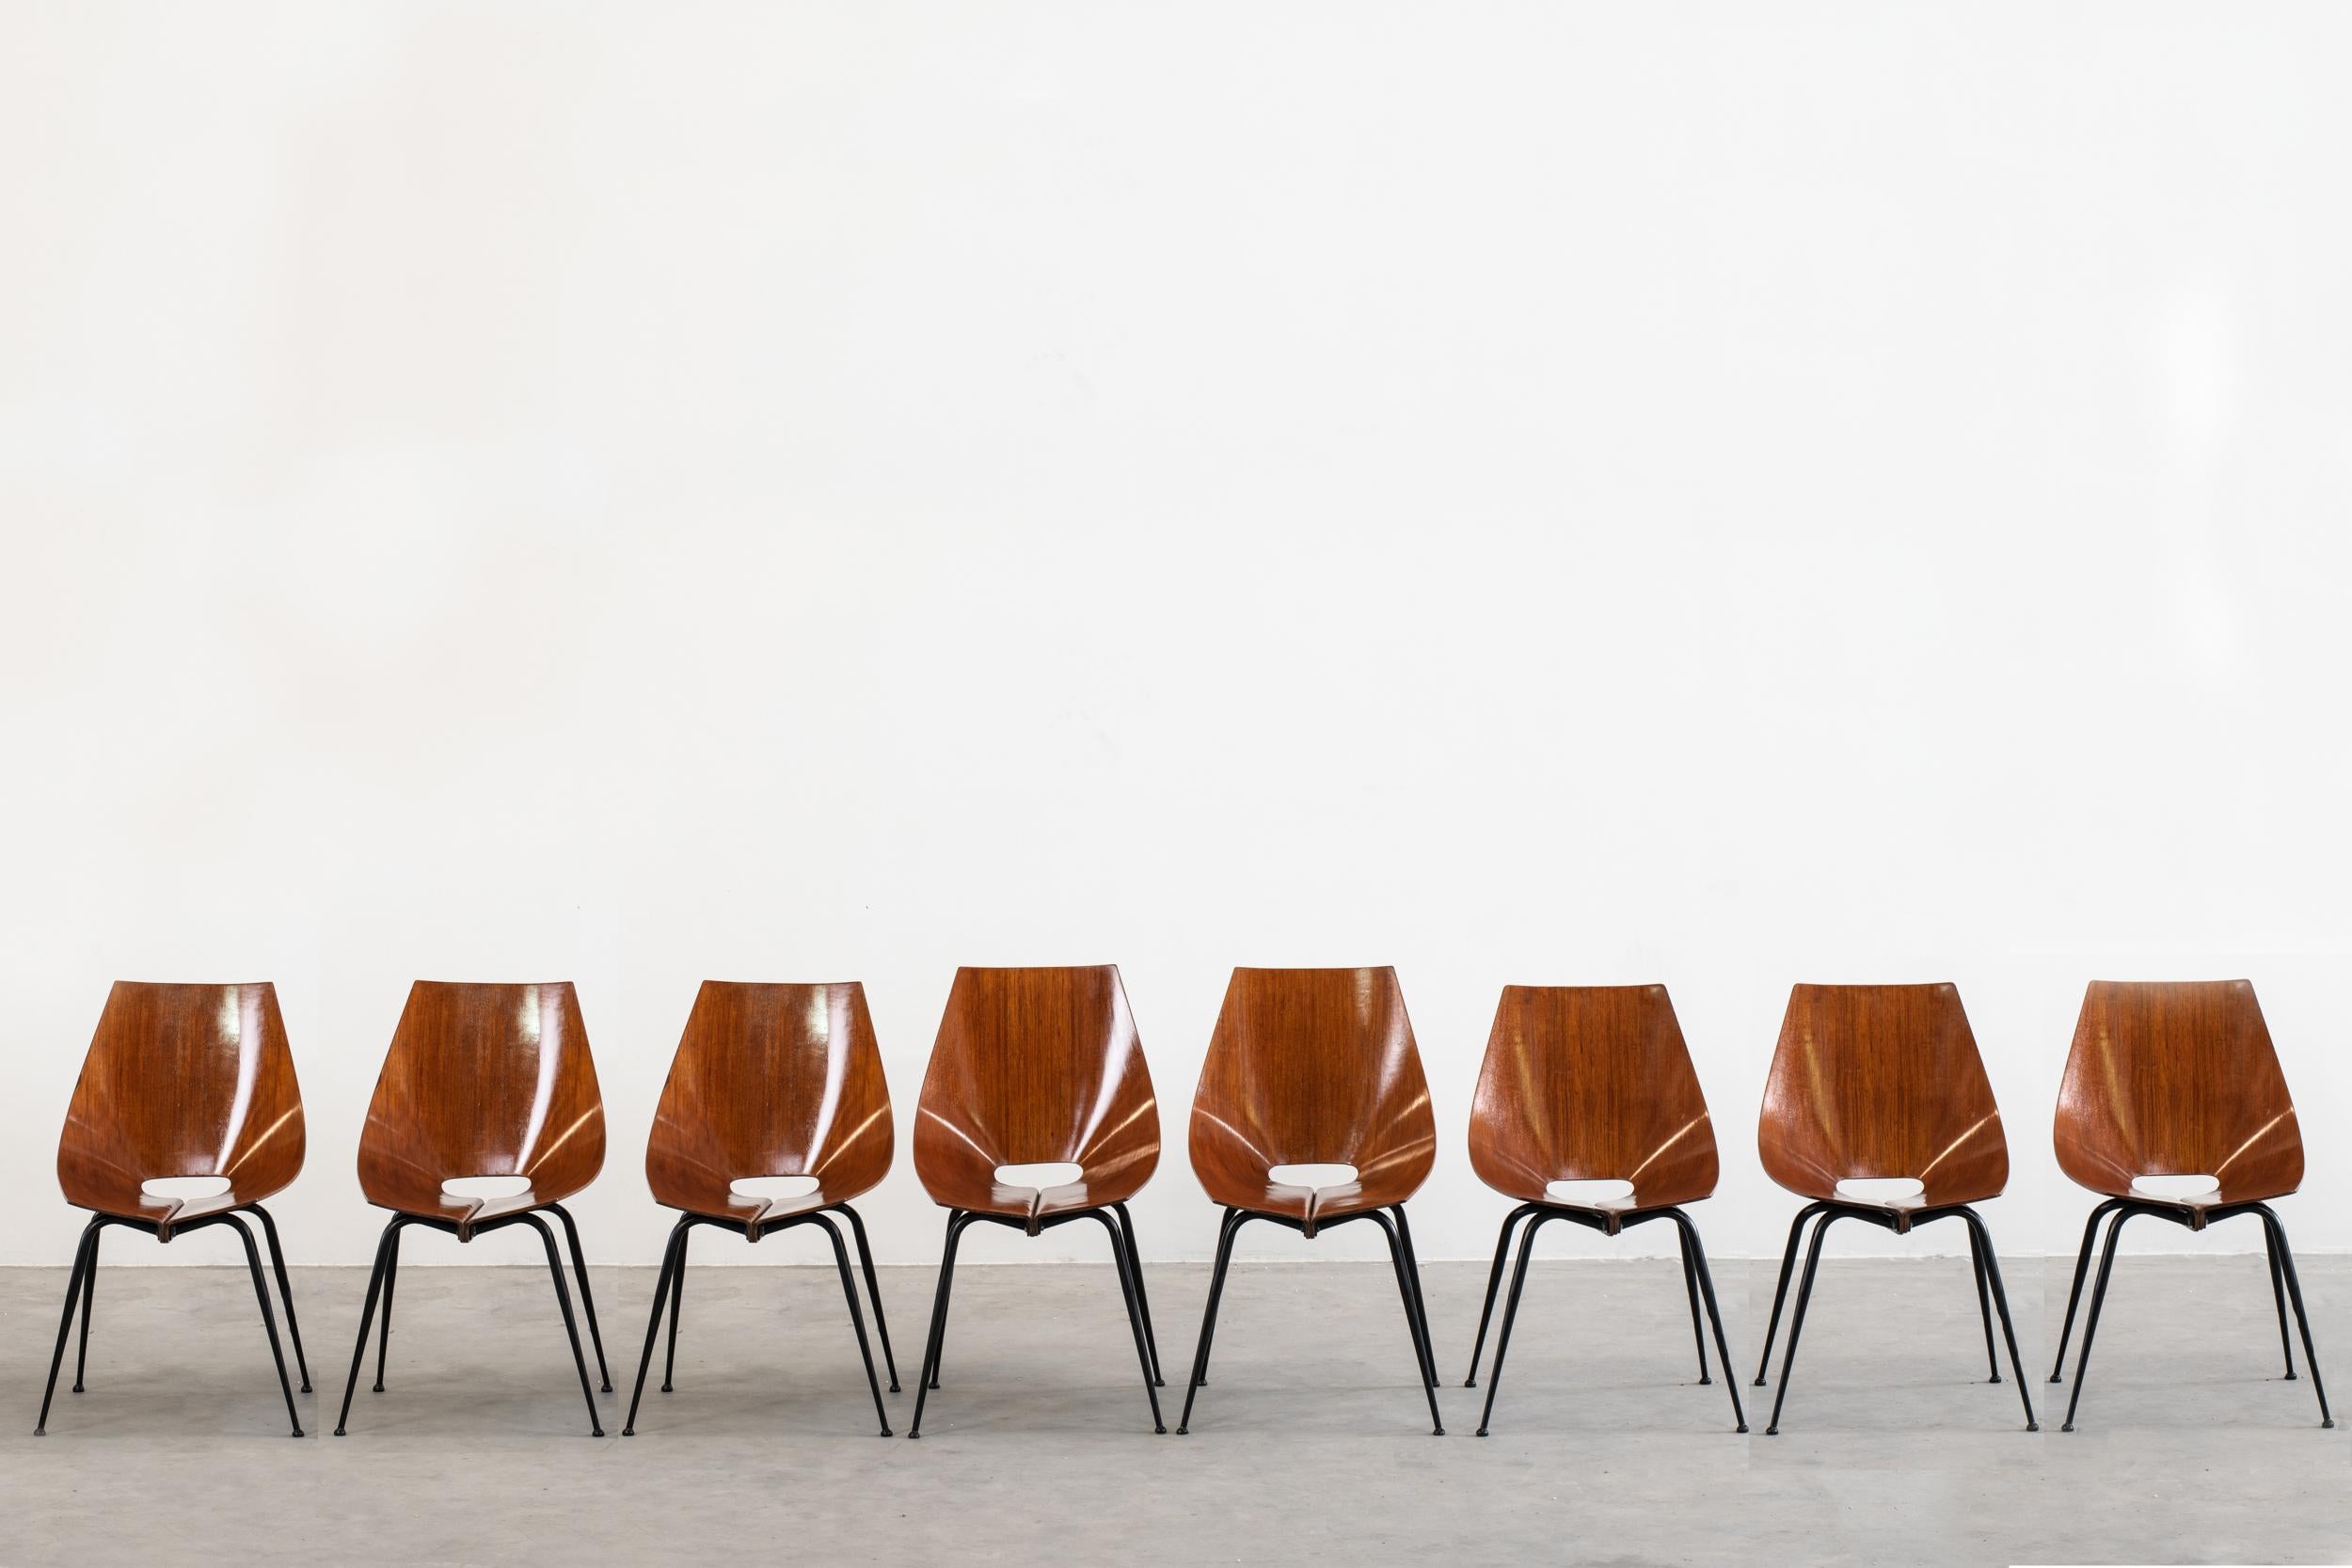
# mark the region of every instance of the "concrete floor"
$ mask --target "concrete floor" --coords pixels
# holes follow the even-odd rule
[[[403,1275],[388,1394],[358,1391],[349,1437],[329,1437],[365,1280],[353,1269],[295,1271],[316,1394],[298,1397],[311,1438],[291,1441],[246,1275],[220,1269],[108,1269],[103,1274],[87,1394],[71,1395],[71,1351],[46,1438],[30,1435],[62,1295],[63,1270],[0,1270],[0,1563],[427,1563],[865,1562],[1707,1563],[2313,1562],[2352,1560],[2352,1431],[2320,1431],[2309,1381],[2283,1383],[2265,1266],[2257,1256],[2125,1259],[2119,1267],[2076,1434],[2061,1434],[2047,1369],[2072,1260],[2015,1260],[2006,1267],[2042,1433],[2025,1433],[2013,1386],[1989,1386],[1964,1259],[1825,1263],[1780,1436],[1763,1437],[1769,1390],[1751,1387],[1773,1265],[1724,1261],[1716,1272],[1754,1435],[1734,1435],[1724,1386],[1698,1387],[1680,1278],[1671,1261],[1538,1263],[1488,1439],[1474,1437],[1483,1392],[1461,1388],[1486,1268],[1434,1263],[1425,1270],[1449,1436],[1431,1436],[1388,1270],[1340,1263],[1237,1265],[1191,1436],[1173,1434],[1207,1275],[1200,1265],[1152,1268],[1169,1435],[1152,1434],[1115,1283],[1107,1267],[968,1266],[960,1272],[944,1386],[931,1397],[920,1443],[878,1438],[835,1276],[812,1268],[699,1269],[689,1276],[675,1394],[647,1393],[636,1437],[593,1440],[543,1270],[411,1267]],[[615,1386],[603,1423],[617,1435],[646,1320],[652,1269],[595,1273]],[[2302,1272],[2321,1354],[2352,1402],[2352,1258],[2311,1258]],[[930,1271],[897,1267],[882,1276],[906,1392],[888,1400],[903,1434],[930,1304]]]

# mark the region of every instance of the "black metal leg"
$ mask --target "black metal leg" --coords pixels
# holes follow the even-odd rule
[[[72,1392],[78,1394],[84,1392],[87,1352],[94,1300],[95,1276],[101,1249],[103,1227],[90,1232],[88,1263],[83,1271],[79,1333],[76,1356],[76,1371]],[[2282,1334],[2284,1325],[2282,1307],[2281,1311]]]
[[[1414,1314],[1419,1353],[1422,1361],[1425,1381],[1433,1386],[1439,1379],[1435,1367],[1432,1338],[1428,1323],[1418,1264],[1404,1205],[1400,1203],[1391,1209],[1395,1218],[1406,1278],[1411,1288],[1410,1308]]]
[[[2294,1363],[2279,1245],[2272,1236],[2271,1224],[2265,1222],[2265,1248],[2281,1340],[2285,1380],[2295,1380],[2296,1376]]]
[[[274,1274],[287,1321],[287,1328],[297,1360],[301,1392],[313,1392],[291,1291],[289,1277],[278,1231],[273,1218],[261,1204],[245,1205],[245,1211],[253,1213],[262,1223]]]
[[[1718,1359],[1726,1369],[1725,1385],[1734,1404],[1737,1433],[1744,1433],[1748,1430],[1738,1387],[1737,1376],[1731,1370],[1725,1336],[1705,1253],[1694,1225],[1681,1210],[1676,1209],[1668,1212],[1682,1235],[1686,1255],[1694,1265],[1699,1286],[1713,1330]]]
[[[871,1303],[876,1327],[883,1351],[890,1392],[901,1391],[871,1255],[866,1229],[861,1217],[850,1204],[845,1202],[832,1206],[834,1210],[845,1215],[850,1223],[867,1294]]]
[[[677,1237],[677,1260],[670,1275],[669,1323],[664,1379],[660,1391],[666,1394],[674,1391],[674,1377],[676,1342],[682,1306],[682,1286],[691,1237],[691,1226]]]
[[[1107,1206],[1115,1212],[1123,1230],[1126,1248],[1133,1267],[1138,1307],[1140,1311],[1145,1340],[1150,1353],[1150,1370],[1154,1386],[1164,1386],[1153,1326],[1144,1285],[1143,1275],[1132,1217],[1125,1203],[1121,1201]]]
[[[299,1438],[304,1434],[276,1326],[274,1310],[257,1246],[250,1230],[231,1213],[223,1213],[220,1219],[235,1230],[242,1242],[288,1412],[293,1436]]]
[[[1433,1435],[1444,1435],[1444,1430],[1435,1397],[1434,1360],[1423,1338],[1416,1311],[1413,1289],[1407,1272],[1401,1238],[1384,1212],[1373,1209],[1365,1214],[1380,1227],[1389,1243],[1409,1334],[1413,1339],[1417,1366],[1428,1402],[1433,1424]]]
[[[35,1436],[44,1435],[46,1419],[50,1407],[66,1344],[74,1322],[78,1297],[90,1272],[96,1250],[95,1237],[104,1222],[94,1216],[87,1225],[78,1242],[47,1384],[36,1427]]]
[[[1473,1350],[1473,1358],[1464,1387],[1476,1386],[1476,1372],[1503,1273],[1515,1227],[1523,1217],[1537,1212],[1534,1204],[1523,1204],[1506,1215],[1500,1228]]]
[[[1203,1384],[1219,1306],[1230,1262],[1234,1237],[1246,1217],[1239,1212],[1229,1207],[1224,1213],[1208,1297],[1204,1309],[1196,1357],[1178,1430],[1178,1434],[1186,1434],[1197,1391]]]
[[[1963,1208],[1960,1212],[1971,1233],[1972,1246],[1980,1261],[1984,1278],[1989,1284],[1994,1305],[1998,1314],[2012,1370],[2024,1408],[2027,1431],[2038,1431],[2039,1427],[2023,1370],[1996,1254],[1981,1218],[1972,1210]],[[1998,1382],[1997,1370],[1993,1381]]]
[[[807,1218],[824,1230],[832,1245],[880,1425],[880,1436],[887,1437],[892,1435],[865,1327],[856,1288],[850,1273],[847,1251],[838,1229],[822,1213],[813,1212]]]
[[[2322,1428],[2332,1428],[2334,1423],[2328,1405],[2293,1256],[2281,1222],[2266,1205],[2255,1204],[2252,1209],[2263,1220],[2268,1239],[2282,1273],[2289,1298],[2293,1306],[2305,1354],[2305,1361],[2323,1416]]]
[[[1970,1226],[1969,1232],[1972,1264],[1985,1339],[1989,1373],[1988,1383],[2000,1383],[1993,1330],[1992,1312],[1989,1305],[1986,1262],[1976,1227]]]
[[[1678,1227],[1677,1233],[1699,1370],[1698,1383],[1706,1386],[1710,1380],[1692,1249],[1693,1236],[1688,1229]],[[1726,1378],[1733,1378],[1726,1363]]]
[[[395,1231],[390,1235],[389,1251],[384,1260],[383,1278],[382,1314],[378,1328],[378,1360],[373,1393],[385,1392],[385,1368],[396,1286],[400,1243],[399,1232]]]
[[[1124,1234],[1115,1218],[1104,1209],[1096,1209],[1089,1212],[1108,1231],[1120,1289],[1131,1325],[1139,1367],[1152,1414],[1155,1434],[1164,1434],[1166,1430],[1157,1402],[1155,1377],[1139,1312],[1136,1281],[1139,1273],[1128,1253]]]
[[[1816,1201],[1801,1209],[1792,1222],[1776,1289],[1755,1386],[1765,1387],[1771,1352],[1792,1275],[1803,1228],[1806,1221],[1829,1207],[1825,1202]]]
[[[2085,1322],[2085,1335],[2078,1351],[2074,1387],[2061,1431],[2070,1433],[2074,1430],[2074,1418],[2081,1395],[2086,1370],[2112,1269],[2122,1228],[2137,1212],[2124,1208],[2116,1214],[2108,1227],[2088,1316]]]
[[[334,1434],[340,1436],[345,1434],[350,1405],[365,1354],[373,1321],[384,1281],[389,1252],[399,1230],[405,1223],[405,1216],[395,1215],[388,1224],[380,1241],[365,1298],[362,1316],[346,1386]]]
[[[691,1218],[680,1217],[667,1243],[653,1295],[652,1308],[639,1370],[623,1432],[624,1437],[632,1435],[665,1306],[669,1305],[672,1275],[681,1262],[685,1236],[691,1227]]]
[[[1791,1333],[1784,1351],[1784,1358],[1772,1417],[1765,1435],[1776,1435],[1781,1412],[1788,1386],[1789,1375],[1817,1273],[1822,1244],[1827,1229],[1840,1215],[1834,1212],[1825,1212],[1814,1230],[1807,1251],[1806,1260],[1791,1322]],[[1771,1334],[1768,1329],[1768,1354]]]
[[[2071,1289],[2063,1325],[2050,1381],[2055,1384],[2062,1381],[2063,1359],[2075,1318],[2101,1220],[2122,1204],[2122,1200],[2110,1198],[2093,1208],[2086,1224]]]
[[[604,1437],[594,1390],[591,1386],[561,1260],[552,1230],[534,1213],[526,1213],[521,1219],[541,1236],[573,1354],[584,1399],[591,1416],[592,1436]]]
[[[1531,1259],[1534,1243],[1542,1224],[1556,1216],[1539,1212],[1527,1224],[1522,1232],[1511,1286],[1497,1343],[1497,1354],[1489,1370],[1487,1389],[1476,1435],[1487,1436],[1491,1416]]]
[[[592,1343],[596,1356],[601,1392],[612,1392],[601,1340],[600,1332],[590,1286],[589,1275],[576,1225],[572,1217],[561,1204],[548,1204],[547,1209],[555,1214],[563,1224],[578,1285],[582,1312],[587,1321]]]
[[[924,1362],[918,1370],[918,1399],[909,1431],[909,1439],[917,1439],[928,1391],[936,1386],[934,1368],[942,1346],[956,1253],[962,1229],[973,1221],[963,1211],[950,1210]]]

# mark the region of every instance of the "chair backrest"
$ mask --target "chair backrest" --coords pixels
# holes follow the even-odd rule
[[[601,1168],[606,1140],[602,1101],[579,1002],[571,982],[494,984],[417,981],[412,987],[375,1087],[359,1145],[359,1175],[372,1199],[378,1196],[375,1172],[404,1173],[407,1179],[381,1188],[386,1196],[428,1181],[483,1176],[545,1177],[548,1184],[582,1185]]]
[[[863,985],[706,982],[700,987],[658,1105],[646,1150],[649,1176],[664,1164],[697,1165],[726,1180],[762,1176],[814,1176],[861,1191],[888,1174],[894,1147],[891,1103]]]
[[[1417,1185],[1434,1163],[1436,1129],[1422,1063],[1394,970],[1384,966],[1371,969],[1234,969],[1210,1043],[1193,1106],[1192,1143],[1197,1166],[1231,1142],[1203,1121],[1219,1122],[1269,1165],[1343,1163],[1357,1167],[1360,1182],[1379,1172],[1391,1181]]]
[[[1633,1182],[1635,1207],[1656,1207],[1695,1200],[1711,1193],[1718,1176],[1718,1155],[1707,1105],[1668,992],[1661,985],[1598,987],[1506,987],[1501,995],[1476,1091],[1470,1125],[1470,1151],[1474,1170],[1499,1191],[1534,1199],[1553,1180],[1623,1180]]]
[[[959,968],[921,1087],[914,1148],[917,1173],[935,1192],[962,1175],[986,1175],[997,1165],[1073,1163],[1098,1169],[1112,1164],[1139,1181],[1155,1168],[1159,1145],[1156,1101],[1129,1005],[1116,965],[1060,968]]]
[[[1766,1172],[1785,1188],[1816,1198],[1833,1198],[1839,1180],[1909,1178],[1923,1182],[1922,1206],[1972,1202],[1997,1195],[2006,1184],[2008,1159],[1999,1113],[1956,988],[1952,985],[1830,986],[1794,986],[1768,1082],[1759,1122],[1758,1147]]]
[[[292,1181],[303,1165],[306,1139],[302,1101],[278,1004],[272,984],[167,984],[117,981],[111,989],[72,1095],[58,1148],[58,1177],[69,1196],[135,1193],[145,1179],[228,1176],[242,1196],[262,1197]]]
[[[2246,1201],[2283,1196],[2300,1186],[2304,1159],[2296,1114],[2250,981],[2090,983],[2060,1087],[2055,1125],[2056,1154],[2062,1169],[2080,1185],[2114,1196],[2128,1194],[2133,1177],[2208,1174],[2218,1179],[2223,1201]]]

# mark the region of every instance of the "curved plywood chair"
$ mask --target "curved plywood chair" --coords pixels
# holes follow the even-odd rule
[[[1816,1218],[1768,1435],[1775,1433],[1826,1230],[1840,1219],[1860,1219],[1900,1234],[1935,1220],[1960,1217],[1968,1228],[1992,1383],[1999,1380],[1991,1322],[1997,1309],[2029,1430],[2039,1430],[2022,1373],[1996,1256],[1982,1220],[1970,1206],[2001,1194],[2009,1172],[1999,1112],[1954,985],[1832,986],[1794,986],[1767,1085],[1759,1123],[1758,1148],[1766,1171],[1777,1183],[1809,1200],[1791,1226],[1756,1383],[1761,1386],[1804,1225]],[[1842,1183],[1883,1180],[1914,1182],[1917,1191],[1865,1197]]]
[[[936,1038],[918,1104],[914,1150],[916,1172],[932,1199],[949,1211],[942,1268],[910,1437],[919,1437],[925,1400],[937,1382],[956,1254],[962,1231],[981,1222],[1011,1227],[1032,1236],[1063,1224],[1091,1218],[1105,1227],[1136,1340],[1156,1432],[1164,1431],[1156,1398],[1157,1356],[1127,1199],[1139,1191],[1156,1167],[1160,1147],[1157,1105],[1134,1020],[1115,965],[1061,968],[959,968]],[[1007,1166],[1075,1165],[1069,1179],[1041,1186],[1002,1173]]]
[[[1191,1164],[1210,1196],[1226,1210],[1182,1432],[1203,1380],[1234,1237],[1251,1220],[1269,1221],[1312,1238],[1335,1225],[1369,1218],[1387,1237],[1435,1431],[1443,1433],[1434,1394],[1435,1370],[1404,1204],[1423,1183],[1435,1161],[1436,1132],[1426,1083],[1399,984],[1391,968],[1234,970],[1203,1066],[1190,1122]],[[1325,1184],[1291,1180],[1281,1166],[1351,1165],[1353,1178]]]
[[[1615,1236],[1628,1227],[1665,1218],[1677,1226],[1702,1384],[1710,1382],[1701,1306],[1703,1295],[1740,1433],[1746,1426],[1703,1246],[1682,1206],[1713,1194],[1719,1163],[1709,1114],[1670,998],[1662,985],[1605,987],[1506,987],[1502,993],[1476,1089],[1468,1134],[1471,1165],[1488,1187],[1520,1201],[1501,1226],[1467,1387],[1472,1386],[1515,1227],[1526,1220],[1480,1429],[1487,1429],[1536,1233],[1544,1224],[1559,1218]],[[1554,1183],[1623,1183],[1626,1192],[1559,1196]]]
[[[2201,1231],[2215,1221],[2251,1213],[2264,1225],[2287,1380],[2296,1377],[2286,1307],[2291,1297],[2324,1427],[2332,1426],[2290,1248],[2280,1221],[2267,1201],[2293,1194],[2302,1181],[2304,1156],[2296,1110],[2250,981],[2091,983],[2087,990],[2060,1089],[2054,1132],[2057,1159],[2070,1179],[2106,1198],[2094,1208],[2084,1231],[2052,1381],[2058,1383],[2099,1223],[2111,1215],[2064,1430],[2071,1430],[2122,1227],[2142,1213]],[[2142,1178],[2209,1178],[2206,1188],[2163,1196],[2140,1188]]]
[[[891,1103],[863,985],[759,984],[705,981],[696,996],[657,1109],[646,1150],[646,1178],[656,1201],[680,1212],[662,1261],[639,1373],[623,1433],[630,1436],[666,1303],[671,1326],[663,1392],[673,1389],[677,1324],[689,1238],[697,1225],[731,1229],[755,1243],[770,1230],[814,1224],[831,1240],[883,1435],[891,1434],[842,1238],[827,1214],[838,1212],[850,1221],[887,1360],[889,1342],[866,1230],[850,1200],[875,1187],[890,1170],[894,1149]],[[814,1185],[789,1196],[747,1196],[735,1189],[738,1181],[770,1178],[807,1178]],[[898,1389],[893,1360],[890,1387]]]
[[[586,1186],[600,1171],[605,1149],[604,1110],[579,1003],[571,983],[483,984],[418,981],[412,988],[383,1066],[362,1132],[357,1164],[362,1191],[372,1204],[393,1212],[380,1241],[336,1435],[342,1435],[380,1291],[384,1311],[375,1390],[382,1391],[401,1234],[417,1227],[444,1231],[461,1242],[520,1223],[537,1231],[543,1243],[596,1435],[603,1434],[554,1238],[539,1212],[552,1212],[564,1227],[605,1392],[611,1391],[577,1227],[561,1202]],[[494,1177],[522,1179],[519,1189],[496,1196],[453,1195],[444,1183]]]
[[[83,1391],[100,1237],[109,1226],[144,1231],[165,1244],[189,1231],[223,1224],[235,1229],[243,1243],[295,1436],[302,1435],[253,1237],[237,1214],[248,1212],[262,1221],[306,1393],[310,1388],[277,1227],[261,1202],[292,1183],[305,1162],[305,1129],[301,1096],[274,987],[270,984],[165,984],[117,982],[110,990],[68,1110],[56,1158],[59,1183],[69,1204],[90,1212],[70,1275],[66,1305],[36,1433],[42,1433],[77,1301],[82,1327],[73,1392]],[[151,1196],[145,1183],[196,1178],[222,1180],[219,1191],[197,1196]]]

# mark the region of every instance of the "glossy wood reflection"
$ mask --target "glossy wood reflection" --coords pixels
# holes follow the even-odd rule
[[[305,1125],[300,1093],[276,992],[269,983],[225,985],[117,982],[111,990],[71,1101],[58,1148],[57,1176],[69,1204],[152,1225],[165,1241],[178,1223],[262,1200],[291,1184],[305,1162]],[[146,1180],[226,1177],[230,1188],[215,1196],[157,1199],[142,1193]]]
[[[1718,1155],[1708,1107],[1665,987],[1649,985],[1615,987],[1506,987],[1502,994],[1474,1097],[1468,1138],[1471,1162],[1480,1178],[1498,1192],[1528,1201],[1554,1202],[1546,1192],[1552,1181],[1625,1180],[1632,1184],[1631,1195],[1581,1207],[1617,1212],[1679,1205],[1709,1196],[1718,1178]]]
[[[1043,1217],[1117,1203],[1138,1192],[1156,1168],[1161,1145],[1157,1103],[1129,1004],[1115,965],[1063,968],[959,968],[937,1036],[919,1100],[914,1150],[917,1175],[935,1202],[958,1210],[1022,1217],[1033,1235]],[[1073,1181],[1042,1188],[1001,1182],[997,1166],[1075,1163],[1081,1171]]]
[[[358,1173],[364,1195],[375,1206],[452,1223],[461,1242],[485,1222],[557,1202],[588,1185],[600,1171],[605,1150],[604,1111],[577,996],[571,983],[485,984],[419,981],[412,987],[373,1093],[359,1144]],[[460,1197],[443,1192],[445,1180],[516,1175],[529,1180],[529,1189],[505,1198]]]
[[[1423,1070],[1394,970],[1380,968],[1285,970],[1237,968],[1233,973],[1207,1053],[1190,1120],[1190,1153],[1195,1171],[1212,1198],[1225,1206],[1295,1219],[1309,1237],[1327,1218],[1400,1204],[1420,1189],[1434,1163],[1437,1134]],[[1355,1180],[1319,1188],[1277,1181],[1270,1173],[1276,1165],[1343,1164],[1356,1167]]]

